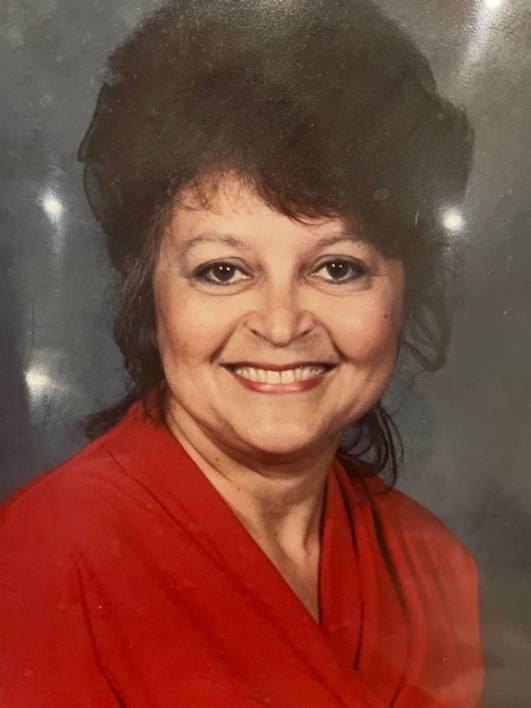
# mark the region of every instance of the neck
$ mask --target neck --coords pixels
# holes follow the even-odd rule
[[[248,455],[221,442],[216,441],[180,408],[169,406],[166,415],[167,424],[173,434],[259,544],[270,557],[277,555],[300,562],[317,554],[320,544],[320,529],[326,477],[337,448],[337,441],[332,441],[317,454],[314,449],[308,454],[301,453],[291,457],[281,456],[256,455],[250,460]]]

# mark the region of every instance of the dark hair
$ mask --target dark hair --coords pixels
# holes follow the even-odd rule
[[[402,343],[427,370],[434,371],[444,364],[451,324],[455,253],[441,222],[441,208],[461,202],[470,170],[473,135],[464,112],[439,96],[428,62],[404,32],[368,0],[300,0],[283,4],[236,0],[174,0],[152,14],[111,55],[93,119],[80,149],[86,195],[105,234],[110,258],[120,278],[121,293],[115,321],[115,338],[121,350],[130,383],[129,393],[116,405],[93,417],[87,431],[94,438],[120,419],[131,402],[149,397],[156,390],[161,411],[164,373],[152,337],[155,319],[151,280],[159,238],[176,195],[192,185],[201,193],[205,175],[237,174],[277,211],[295,219],[336,215],[360,225],[364,236],[387,256],[401,257],[406,271],[405,317]],[[346,433],[337,453],[351,472],[376,473],[387,469],[394,481],[403,448],[397,428],[380,402]]]

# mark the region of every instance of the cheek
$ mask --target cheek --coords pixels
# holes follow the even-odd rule
[[[337,333],[336,342],[346,357],[361,366],[376,366],[383,360],[394,360],[401,323],[402,309],[400,298],[390,297],[384,292],[375,297],[370,294],[366,297],[360,297],[354,306],[337,309],[336,328]]]
[[[155,300],[157,331],[157,343],[163,360],[167,363],[170,357],[173,363],[204,359],[209,357],[216,347],[220,345],[226,332],[223,319],[204,306],[200,298],[178,288],[159,286],[155,290]]]

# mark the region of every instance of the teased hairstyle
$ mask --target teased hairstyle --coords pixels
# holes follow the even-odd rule
[[[402,343],[427,370],[434,371],[444,365],[452,316],[453,248],[441,224],[441,209],[461,202],[470,170],[473,138],[466,114],[439,96],[429,63],[403,31],[368,0],[294,0],[283,2],[252,0],[173,0],[149,16],[111,55],[95,113],[80,149],[86,195],[105,235],[111,260],[120,278],[121,294],[115,321],[115,338],[121,350],[130,383],[129,392],[118,404],[93,417],[87,431],[92,438],[119,420],[130,403],[163,389],[164,372],[152,338],[155,324],[152,277],[159,239],[175,199],[187,187],[193,186],[201,193],[204,175],[236,174],[275,210],[295,219],[338,216],[361,226],[363,236],[387,256],[401,257],[406,271],[405,316]],[[398,430],[380,402],[346,432],[337,454],[352,473],[390,472],[394,481],[403,447]]]

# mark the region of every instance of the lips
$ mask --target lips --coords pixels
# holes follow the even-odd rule
[[[261,393],[273,394],[280,393],[296,393],[310,390],[320,385],[324,379],[328,371],[335,366],[328,363],[315,362],[295,362],[288,365],[269,364],[260,364],[248,362],[243,362],[224,366],[238,382],[246,388]]]

